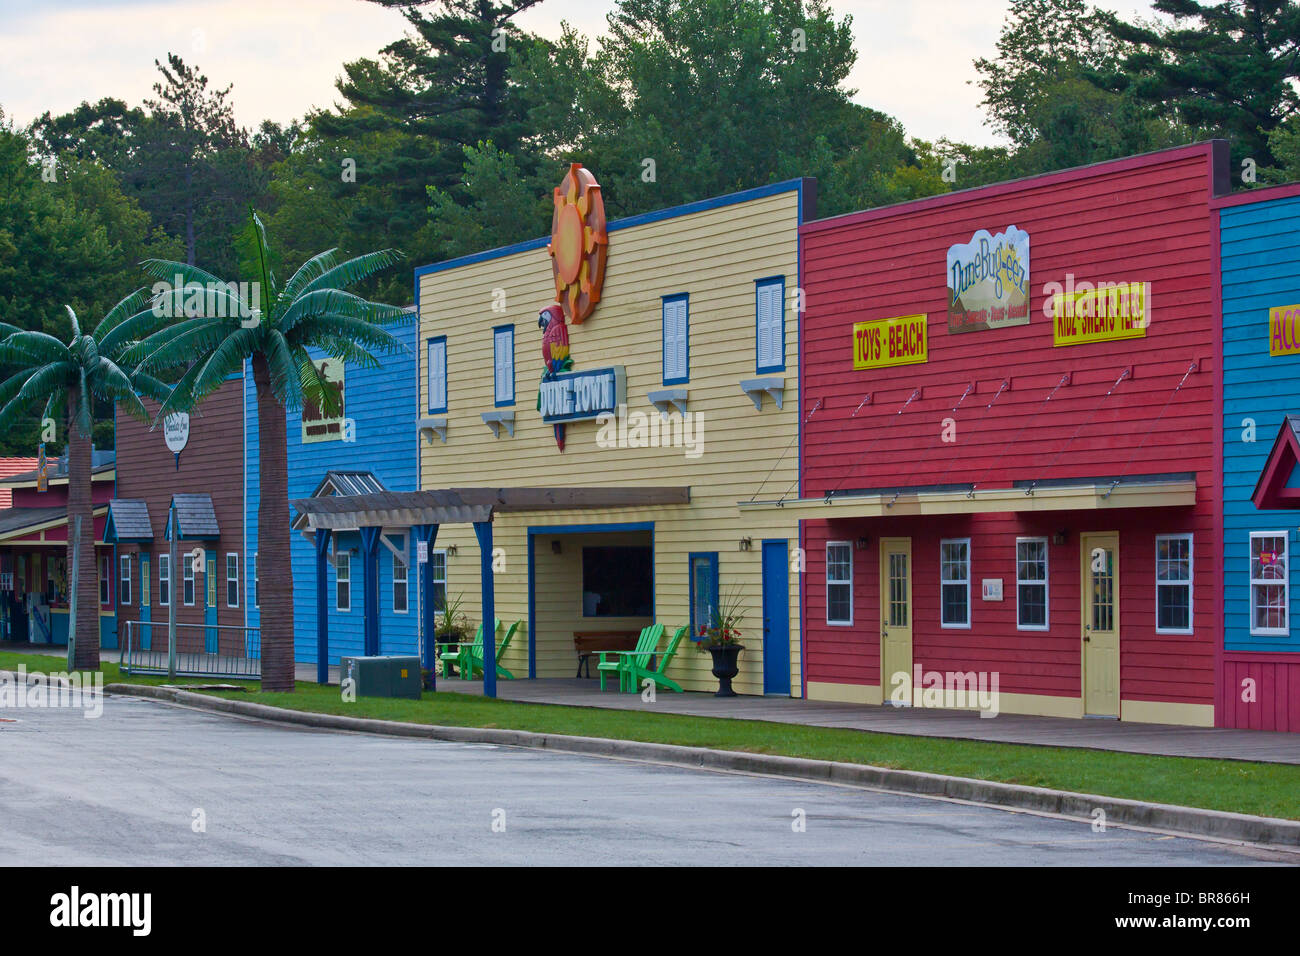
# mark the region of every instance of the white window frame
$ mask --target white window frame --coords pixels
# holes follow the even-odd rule
[[[436,587],[440,582],[443,586],[444,600],[447,593],[447,553],[446,549],[434,549],[428,552],[431,561],[432,555],[437,555],[441,556],[442,578],[434,576],[432,581],[433,589],[436,593]],[[435,604],[435,617],[440,619],[443,615],[442,611],[438,609]]]
[[[515,405],[515,330],[513,325],[497,326],[493,330],[494,403],[495,407],[506,407]]]
[[[1155,632],[1159,634],[1180,635],[1194,634],[1194,550],[1192,533],[1156,534],[1155,541]],[[1187,554],[1188,576],[1187,581],[1161,581],[1159,577],[1159,552],[1161,541],[1181,540],[1187,542]],[[1173,587],[1186,588],[1188,597],[1188,626],[1184,628],[1162,628],[1159,623],[1160,601],[1160,591],[1162,587],[1168,588]]]
[[[345,549],[339,549],[334,556],[335,578],[335,591],[336,611],[343,613],[349,613],[351,609],[351,554]],[[346,593],[347,600],[346,606],[339,604],[340,595]],[[340,576],[340,571],[346,568],[346,574]],[[346,591],[342,588],[346,584]]]
[[[251,557],[250,577],[249,581],[251,590],[250,603],[254,609],[260,609],[260,580],[258,574],[258,566],[257,564],[258,552],[254,551]]]
[[[132,572],[131,557],[129,553],[119,555],[119,605],[124,606],[130,606],[132,602]]]
[[[663,297],[661,301],[661,313],[662,383],[666,386],[688,384],[690,377],[689,338],[690,310],[689,295],[681,293]],[[680,326],[676,325],[676,314],[680,306]]]
[[[226,584],[226,599],[228,608],[239,608],[239,558],[236,552],[227,552],[225,556]],[[232,592],[234,596],[234,603],[231,603]],[[234,575],[231,574],[233,560]],[[234,586],[233,593],[231,587],[232,581]]]
[[[1015,595],[1016,627],[1018,631],[1044,632],[1050,630],[1050,554],[1049,539],[1045,536],[1025,536],[1016,538],[1016,547],[1014,558],[1016,590]],[[1044,624],[1023,624],[1020,619],[1021,602],[1020,597],[1021,586],[1042,587],[1044,594]],[[1043,579],[1021,579],[1020,571],[1019,548],[1022,543],[1037,543],[1043,546]]]
[[[972,629],[972,619],[971,592],[970,586],[972,571],[972,557],[971,538],[940,539],[940,592],[939,597],[940,625],[942,629]],[[947,585],[965,585],[966,621],[950,623],[944,621],[945,604],[943,598],[943,588]],[[943,550],[945,545],[962,545],[965,544],[965,579],[944,579],[944,563]]]
[[[398,559],[397,555],[392,555],[392,603],[394,613],[405,614],[409,612],[409,586],[410,572],[409,561],[409,553],[407,549],[405,536],[401,536],[399,549],[407,559],[407,564],[403,565]],[[396,598],[400,571],[404,597],[403,607],[398,608]]]
[[[435,336],[426,342],[426,368],[427,409],[430,414],[445,414],[449,406],[447,372],[448,357],[447,340],[445,336]],[[440,402],[434,398],[441,398]]]
[[[170,554],[159,553],[158,558],[158,586],[159,606],[164,607],[170,606],[170,587],[171,583],[170,572]]]
[[[187,554],[180,555],[183,573],[182,594],[182,606],[195,606],[197,595],[196,575],[194,571],[191,557]]]
[[[1248,605],[1250,625],[1251,636],[1289,637],[1291,624],[1289,584],[1290,578],[1290,544],[1288,531],[1283,530],[1250,532],[1247,557],[1248,587]],[[1250,565],[1253,560],[1254,542],[1257,538],[1281,538],[1285,547],[1284,556],[1285,576],[1279,581],[1275,579],[1257,579],[1251,576]],[[1271,585],[1275,586],[1280,583],[1283,588],[1283,607],[1286,612],[1286,628],[1256,628],[1254,623],[1256,618],[1255,589],[1256,585]]]
[[[110,555],[102,555],[99,564],[99,602],[102,607],[111,604],[112,591],[111,587],[112,579],[112,559]],[[35,576],[36,582],[41,589],[41,594],[45,591],[44,580],[40,577],[39,570]]]
[[[854,558],[852,541],[827,541],[825,554],[826,560],[825,574],[826,596],[826,622],[828,626],[852,626],[854,619]],[[831,603],[830,592],[832,585],[839,587],[848,586],[848,599],[849,615],[847,620],[833,620],[830,616]],[[831,579],[831,551],[832,547],[842,547],[846,549],[848,557],[848,574],[847,579]]]

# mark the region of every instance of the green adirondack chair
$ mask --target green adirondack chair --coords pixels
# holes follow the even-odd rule
[[[480,662],[480,669],[483,655],[483,631],[481,623],[476,630],[475,638],[471,643],[463,644],[452,644],[444,645],[446,649],[439,656],[444,665],[444,676],[446,676],[448,664],[455,664],[462,679],[467,680],[471,679],[467,674],[474,650],[477,647],[477,658]],[[495,632],[500,633],[501,624],[500,619],[495,619]]]
[[[513,680],[513,675],[500,664],[501,659],[516,633],[522,625],[522,621],[516,621],[510,625],[503,637],[497,641],[495,651],[497,677]],[[469,651],[468,664],[464,671],[469,675],[468,679],[483,673],[483,660],[484,652],[483,643],[481,639],[476,645],[471,645]],[[499,634],[501,625],[498,619],[497,628]]]
[[[639,660],[642,666],[647,665],[664,631],[664,624],[652,624],[643,629],[638,639],[636,647],[633,651],[600,651],[600,660],[597,666],[601,691],[605,689],[606,677],[611,674],[618,674],[621,692],[636,688],[629,685],[626,661],[633,659]]]
[[[662,654],[657,655],[655,667],[649,667],[648,656],[643,664],[637,655],[630,656],[626,663],[627,680],[633,693],[641,686],[644,680],[652,681],[658,685],[682,694],[683,690],[678,683],[664,675],[677,651],[679,645],[686,635],[689,627],[683,626],[677,629]]]

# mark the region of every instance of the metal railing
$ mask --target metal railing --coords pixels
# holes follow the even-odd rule
[[[198,677],[221,677],[241,679],[261,679],[260,641],[260,627],[183,623],[177,622],[176,630],[175,676]],[[120,666],[123,672],[134,675],[169,675],[168,622],[133,621],[125,621],[125,634],[121,644]]]

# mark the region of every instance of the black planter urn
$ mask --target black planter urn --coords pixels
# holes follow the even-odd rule
[[[715,693],[715,697],[733,697],[737,696],[731,685],[732,679],[738,675],[738,669],[737,658],[743,647],[732,644],[726,645],[712,646],[708,648],[713,660],[712,674],[719,680],[719,690]]]

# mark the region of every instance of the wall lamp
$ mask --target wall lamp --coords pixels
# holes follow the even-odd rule
[[[870,541],[869,537],[864,536],[856,539],[855,545],[857,550],[861,551],[867,549]]]
[[[457,545],[452,544],[447,547],[446,552],[447,557],[453,557],[457,555],[458,549]]]
[[[739,542],[739,551],[748,551],[752,550],[752,538],[747,536],[740,539]]]
[[[1063,545],[1067,542],[1068,536],[1068,529],[1060,529],[1053,534],[1051,540],[1054,545]]]
[[[562,542],[558,539],[552,539],[550,545],[552,554],[559,555],[562,553]]]

